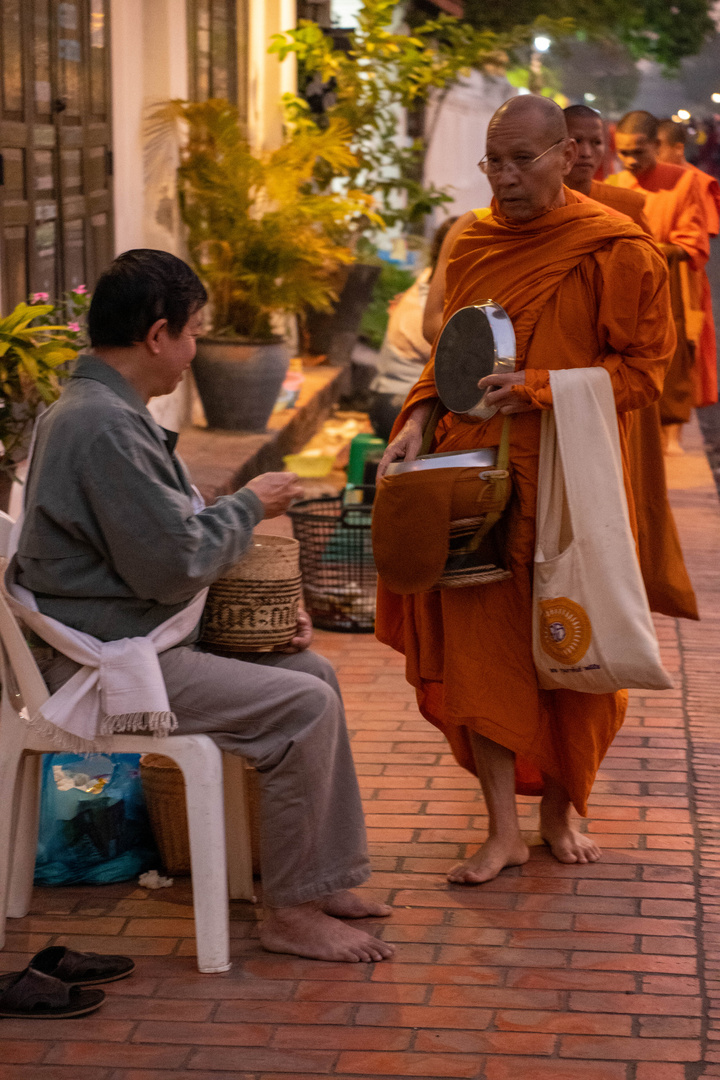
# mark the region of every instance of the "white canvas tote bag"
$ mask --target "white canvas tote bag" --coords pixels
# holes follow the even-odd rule
[[[625,688],[668,689],[674,684],[662,665],[630,525],[623,478],[617,418],[610,376],[604,368],[597,367],[549,372],[554,409],[543,412],[541,420],[536,545],[533,594],[533,655],[541,688],[568,689],[591,693],[603,693]]]

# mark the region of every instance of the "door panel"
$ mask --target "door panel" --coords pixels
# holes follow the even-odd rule
[[[92,285],[113,256],[109,46],[109,0],[2,0],[0,27],[0,58],[3,62],[0,80],[0,151],[3,156],[5,182],[0,188],[0,239],[4,309],[33,292],[44,291],[55,297],[81,284]]]

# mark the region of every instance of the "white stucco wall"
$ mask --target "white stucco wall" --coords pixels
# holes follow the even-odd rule
[[[491,193],[487,179],[477,166],[485,151],[485,137],[488,124],[493,113],[503,102],[516,94],[516,90],[503,78],[490,78],[473,71],[470,77],[452,88],[444,97],[438,95],[427,111],[426,136],[429,140],[425,163],[425,181],[447,190],[454,200],[436,213],[436,226],[447,216],[459,215],[471,209],[490,205]]]
[[[189,83],[186,8],[185,0],[111,0],[112,71],[115,235],[116,254],[134,247],[153,247],[185,257],[183,233],[175,196],[175,171],[178,156],[171,140],[159,147],[151,159],[144,149],[148,113],[161,102],[189,96]],[[291,58],[282,63],[266,53],[271,35],[296,25],[295,0],[248,0],[249,132],[254,145],[261,149],[273,149],[282,138],[281,96],[296,89],[295,66]],[[151,410],[162,425],[177,429],[191,418],[192,396],[187,382],[172,395],[152,401]]]

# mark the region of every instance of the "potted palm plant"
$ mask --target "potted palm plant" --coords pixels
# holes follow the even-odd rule
[[[54,304],[21,302],[10,314],[0,318],[0,509],[7,510],[12,483],[15,478],[17,465],[26,455],[33,421],[42,407],[49,405],[59,396],[62,377],[67,371],[67,366],[77,355],[78,347],[74,342],[79,333],[66,326],[44,322],[54,309]]]
[[[339,268],[354,261],[347,239],[354,219],[372,212],[370,197],[355,191],[319,191],[315,176],[318,168],[338,172],[355,163],[342,120],[324,130],[308,129],[291,134],[280,148],[266,155],[253,153],[241,130],[237,110],[226,100],[215,99],[200,103],[172,101],[154,113],[149,143],[172,123],[181,138],[177,179],[180,214],[186,226],[189,255],[208,291],[212,325],[208,336],[200,338],[193,369],[209,426],[263,432],[291,359],[287,343],[273,330],[277,313],[296,314],[308,308],[327,311],[337,296],[334,283]]]

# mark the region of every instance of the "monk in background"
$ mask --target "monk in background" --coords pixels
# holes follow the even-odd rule
[[[633,413],[628,436],[630,475],[637,516],[638,531],[637,535],[640,566],[651,610],[672,617],[699,619],[696,599],[684,561],[676,526],[669,503],[663,453],[659,405],[657,401]],[[642,192],[615,186],[592,179],[603,160],[606,150],[605,127],[599,113],[585,105],[573,105],[564,110],[569,135],[578,147],[577,159],[566,180],[567,186],[595,200],[613,213],[623,213],[649,234],[650,227],[644,212],[645,196]]]
[[[624,167],[623,171],[607,178],[606,183],[646,194],[645,211],[654,237],[668,258],[672,300],[677,336],[677,344],[660,402],[660,412],[666,453],[681,454],[680,434],[682,425],[689,421],[694,401],[694,349],[699,339],[704,319],[701,304],[701,283],[699,273],[709,258],[709,246],[701,191],[695,175],[679,166],[659,162],[658,120],[651,114],[640,109],[626,114],[618,125],[615,138],[617,155]]]
[[[658,131],[659,144],[658,159],[660,163],[672,164],[693,172],[701,190],[708,235],[711,239],[716,237],[720,229],[720,186],[716,178],[696,167],[686,160],[687,131],[684,125],[665,118],[659,122]],[[704,314],[704,320],[696,351],[696,362],[694,370],[695,406],[700,407],[718,402],[717,349],[710,284],[705,268],[701,272],[701,303]]]
[[[571,806],[584,816],[596,771],[624,718],[627,693],[594,694],[539,689],[532,657],[532,580],[541,410],[553,408],[548,370],[602,365],[610,375],[618,411],[623,460],[627,463],[627,413],[658,399],[675,343],[665,261],[652,241],[639,227],[576,195],[562,184],[577,155],[560,108],[547,99],[525,96],[511,99],[497,111],[490,123],[483,166],[495,195],[490,210],[471,219],[456,241],[447,262],[445,320],[461,308],[489,297],[503,305],[513,322],[517,341],[516,371],[480,380],[498,414],[485,421],[467,415],[447,414],[435,429],[436,450],[451,451],[497,446],[505,414],[511,416],[510,465],[514,488],[506,519],[506,557],[513,578],[480,586],[439,590],[403,597],[378,587],[377,637],[406,655],[406,672],[424,716],[444,732],[459,763],[478,775],[489,812],[489,836],[478,852],[449,872],[450,881],[473,884],[491,880],[506,866],[523,864],[530,854],[519,827],[514,793],[541,794],[541,834],[562,863],[594,863],[601,855],[596,843],[572,827]],[[378,474],[396,459],[412,460],[419,453],[423,429],[438,398],[431,358],[399,417]],[[626,482],[632,519],[632,495]]]

